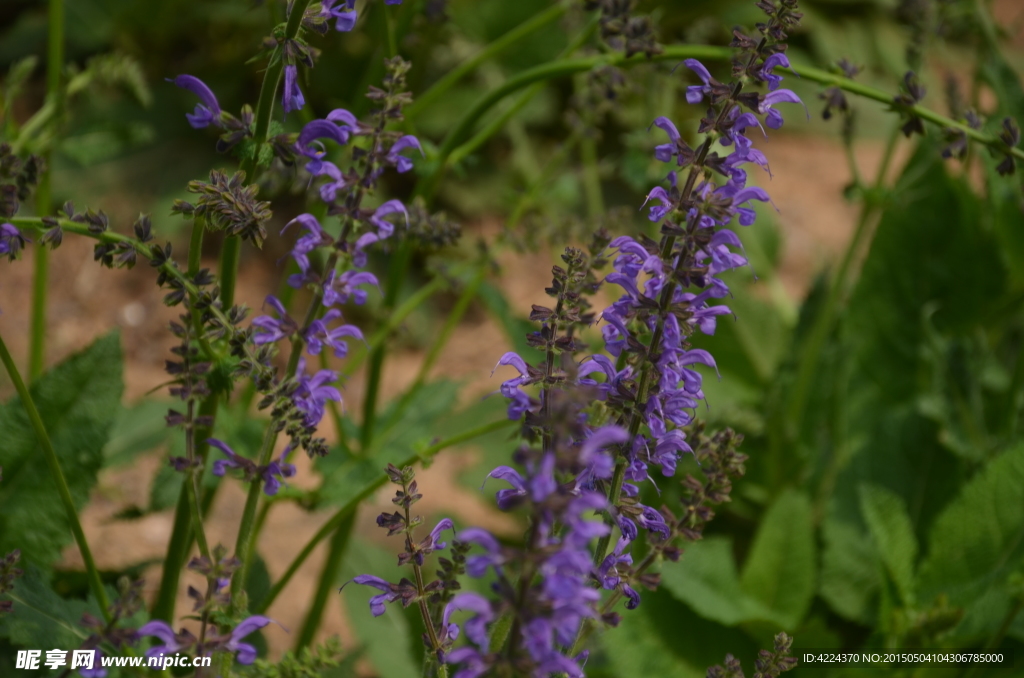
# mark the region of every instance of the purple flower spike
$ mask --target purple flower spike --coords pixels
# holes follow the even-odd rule
[[[256,648],[252,645],[241,641],[241,639],[269,624],[273,620],[260,615],[254,615],[240,622],[231,633],[225,647],[229,651],[237,653],[236,658],[239,663],[247,665],[253,663],[257,657]]]
[[[411,148],[413,148],[420,151],[421,155],[425,155],[419,141],[415,136],[409,135],[405,135],[396,141],[389,151],[386,157],[387,161],[395,165],[398,173],[404,173],[412,169],[413,165],[411,160],[398,154],[402,151]]]
[[[196,129],[204,128],[212,125],[220,127],[221,110],[215,95],[205,83],[193,76],[183,74],[169,81],[180,87],[188,90],[200,98],[200,103],[196,105],[193,114],[186,114],[186,118],[191,126]]]
[[[297,66],[290,64],[285,67],[284,74],[283,109],[286,115],[290,112],[302,109],[305,103],[303,95],[297,81]]]

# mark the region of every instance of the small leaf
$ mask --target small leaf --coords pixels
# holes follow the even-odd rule
[[[730,540],[712,536],[697,542],[686,548],[680,561],[674,564],[666,565],[662,572],[662,585],[678,600],[684,602],[704,618],[729,626],[756,619],[768,619],[771,615],[767,608],[749,596],[742,590],[736,569]]]
[[[873,623],[875,614],[873,602],[878,593],[881,573],[877,555],[869,537],[856,527],[831,516],[824,521],[822,528],[824,545],[819,593],[834,611],[847,619],[869,625]]]
[[[905,505],[901,497],[880,486],[874,485],[861,485],[860,490],[861,509],[880,558],[899,593],[904,607],[912,607],[915,602],[915,589],[914,570],[918,551],[918,547],[912,524]]]

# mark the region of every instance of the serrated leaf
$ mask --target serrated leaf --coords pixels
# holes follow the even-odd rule
[[[878,593],[881,574],[877,555],[869,537],[855,526],[838,520],[831,516],[823,522],[822,535],[824,544],[819,589],[819,593],[835,612],[847,619],[869,626],[874,620],[874,600]]]
[[[770,611],[757,600],[747,595],[741,587],[732,552],[732,545],[729,539],[711,536],[697,542],[686,548],[679,563],[666,564],[662,572],[662,585],[678,600],[683,601],[702,617],[729,626],[757,619],[767,619],[771,617]]]
[[[1018,445],[993,461],[966,485],[957,497],[939,516],[930,530],[928,552],[921,564],[918,575],[919,595],[923,603],[928,603],[941,593],[947,594],[952,604],[966,607],[967,613],[963,625],[983,633],[990,633],[996,629],[1012,600],[1007,589],[1007,577],[1024,564],[1024,445]],[[995,596],[1000,599],[1002,604],[981,606],[980,602]]]
[[[904,502],[898,495],[880,486],[874,485],[862,485],[859,489],[861,510],[880,558],[901,597],[904,607],[912,607],[915,602],[915,581],[914,572],[918,551],[918,547],[912,524]]]
[[[805,495],[794,490],[787,490],[777,498],[764,516],[744,566],[740,581],[742,590],[749,596],[767,607],[787,630],[795,628],[806,614],[815,590],[816,568],[815,545],[810,501]]]
[[[372,587],[348,584],[340,594],[348,616],[367,657],[373,665],[380,678],[406,678],[420,674],[420,667],[413,660],[413,647],[422,647],[422,643],[417,639],[410,638],[409,626],[403,614],[400,604],[389,605],[387,611],[379,617],[372,617],[369,607],[369,598],[380,593]],[[354,536],[354,548],[350,548],[342,568],[339,587],[359,574],[371,573],[396,583],[405,573],[396,566],[396,556]]]
[[[629,614],[618,627],[606,630],[601,639],[602,645],[606,650],[615,675],[620,678],[645,678],[651,676],[670,678],[702,678],[706,673],[700,668],[688,665],[672,653],[672,649],[663,642],[658,633],[654,621],[647,613],[646,607],[642,605],[639,609]]]
[[[57,455],[76,507],[84,506],[103,461],[103,451],[120,405],[122,390],[122,357],[118,333],[112,333],[95,341],[89,348],[72,356],[45,374],[31,386],[31,393]],[[4,437],[0,450],[0,467],[4,467],[4,478],[0,488],[0,554],[19,547],[26,562],[47,568],[60,558],[62,547],[72,541],[65,510],[20,398],[16,398],[0,407],[0,429]]]

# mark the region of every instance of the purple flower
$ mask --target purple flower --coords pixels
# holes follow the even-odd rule
[[[323,231],[317,219],[311,214],[305,213],[288,222],[282,230],[282,235],[293,224],[299,224],[301,228],[305,229],[306,233],[298,238],[290,254],[300,268],[301,273],[289,276],[288,284],[297,289],[317,279],[316,275],[312,273],[309,258],[309,254],[316,249],[333,244],[333,238]]]
[[[327,401],[341,402],[340,392],[334,387],[330,385],[337,380],[338,374],[330,370],[320,370],[310,377],[305,371],[305,360],[301,357],[299,362],[296,388],[292,394],[293,401],[297,409],[305,415],[304,424],[308,427],[315,427],[323,417],[325,405]]]
[[[341,339],[345,337],[353,337],[360,340],[364,340],[362,332],[354,325],[340,325],[330,330],[329,324],[335,320],[341,318],[341,312],[336,309],[329,309],[322,318],[313,321],[310,325],[304,336],[309,353],[313,355],[319,355],[324,345],[331,347],[336,358],[344,358],[347,354],[348,347],[346,342]]]
[[[365,248],[372,244],[390,237],[394,232],[394,225],[383,218],[392,214],[403,214],[408,221],[408,214],[405,207],[399,200],[393,199],[382,204],[371,214],[368,220],[370,224],[374,229],[363,234],[355,241],[355,251],[353,255],[353,262],[360,267],[365,266],[366,262]]]
[[[499,466],[489,473],[487,478],[496,478],[507,481],[513,488],[498,490],[495,495],[498,506],[501,510],[510,510],[518,506],[527,495],[527,487],[525,481],[518,471],[508,466]]]
[[[490,664],[487,658],[478,650],[470,646],[464,646],[451,651],[445,655],[445,662],[451,664],[456,665],[460,664],[464,666],[454,674],[451,678],[478,678],[488,672],[490,668]]]
[[[404,173],[412,169],[412,161],[406,157],[399,155],[401,151],[412,148],[420,151],[421,155],[425,155],[417,138],[411,135],[405,135],[398,139],[391,147],[386,156],[386,160],[390,163],[394,165],[399,173]]]
[[[778,129],[782,127],[783,123],[783,119],[781,114],[772,107],[779,103],[799,103],[803,105],[802,101],[792,90],[786,89],[780,89],[771,92],[764,97],[760,102],[758,112],[766,116],[765,123],[769,128]]]
[[[298,330],[298,325],[295,320],[290,317],[282,303],[274,295],[268,295],[264,304],[269,304],[280,317],[275,319],[271,316],[259,316],[252,321],[252,325],[257,328],[253,340],[255,344],[260,345],[277,342],[282,339],[289,338]]]
[[[191,126],[196,129],[204,128],[213,125],[219,127],[223,126],[220,121],[221,110],[216,97],[207,85],[194,76],[182,74],[169,81],[180,87],[188,90],[200,98],[200,102],[196,106],[192,114],[186,114],[186,118]]]
[[[369,272],[350,270],[338,275],[335,271],[331,271],[324,283],[323,290],[323,305],[330,306],[344,304],[351,300],[357,305],[365,304],[369,294],[364,290],[358,288],[363,285],[373,285],[379,288],[379,284],[375,275]]]
[[[322,7],[321,16],[336,19],[335,25],[335,29],[340,32],[349,32],[354,28],[357,18],[357,13],[354,8],[355,6],[355,0],[344,0],[340,6],[336,8],[334,6],[339,0],[322,0]]]
[[[319,191],[321,198],[325,202],[333,202],[337,197],[337,193],[348,185],[344,176],[338,167],[334,164],[328,161],[320,161],[320,175],[329,177],[331,180],[321,185]]]
[[[485,653],[488,649],[489,640],[486,625],[494,620],[494,613],[490,602],[478,593],[466,592],[455,595],[445,608],[443,615],[442,626],[449,637],[454,639],[458,634],[458,627],[450,622],[451,614],[456,611],[470,611],[476,613],[464,624],[467,637]]]
[[[137,632],[137,637],[153,636],[161,640],[163,644],[150,647],[145,653],[146,657],[152,657],[164,654],[174,654],[192,646],[197,639],[184,628],[180,634],[175,634],[170,625],[161,620],[153,620],[140,627]]]
[[[439,541],[441,533],[446,530],[454,530],[453,522],[448,518],[444,518],[432,529],[428,537],[421,546],[421,550],[425,552],[431,552],[435,550],[440,550],[445,548],[448,543]]]
[[[305,101],[297,80],[297,65],[290,64],[285,66],[284,72],[283,109],[286,115],[290,112],[302,109],[305,103]]]
[[[9,223],[0,223],[0,254],[6,254],[9,260],[12,261],[16,258],[29,240],[21,234],[21,233],[16,227]]]
[[[785,53],[779,52],[768,57],[764,62],[759,75],[761,79],[767,82],[769,91],[775,91],[780,85],[783,78],[781,75],[774,75],[773,69],[780,66],[788,69],[791,68],[790,63]]]
[[[340,145],[347,144],[352,134],[358,130],[358,123],[352,114],[342,109],[338,109],[330,113],[327,119],[319,119],[311,121],[305,125],[299,135],[295,144],[296,151],[310,160],[305,167],[313,176],[319,176],[323,170],[325,152],[318,140],[329,139]],[[342,124],[336,124],[340,120]]]
[[[376,617],[382,615],[386,610],[385,603],[392,602],[400,598],[400,594],[397,590],[397,587],[378,577],[366,574],[354,577],[352,581],[358,584],[371,586],[384,592],[372,597],[369,602],[371,613]]]
[[[487,568],[492,567],[497,571],[503,566],[505,562],[499,542],[488,532],[481,528],[468,528],[461,531],[459,535],[459,540],[466,543],[473,543],[481,546],[486,550],[486,555],[476,555],[468,556],[466,562],[467,572],[471,577],[478,578],[483,577],[486,573]]]
[[[666,190],[661,187],[655,187],[648,195],[644,202],[644,206],[652,199],[657,200],[662,203],[661,206],[651,205],[649,212],[649,221],[656,222],[661,220],[674,208],[674,202]]]
[[[214,461],[212,473],[218,476],[224,476],[228,468],[236,468],[241,469],[245,472],[247,479],[257,476],[261,477],[264,482],[263,490],[266,495],[271,496],[275,495],[280,488],[281,484],[280,478],[288,478],[294,476],[296,472],[296,467],[285,460],[292,450],[292,446],[287,447],[278,459],[271,461],[266,467],[258,467],[255,462],[236,453],[225,443],[210,437],[206,442],[219,450],[229,458]]]
[[[237,653],[236,658],[239,663],[247,665],[253,663],[257,656],[256,648],[252,645],[241,641],[241,639],[269,624],[272,620],[260,615],[253,615],[242,621],[232,630],[224,647],[229,651]]]
[[[692,58],[684,60],[683,64],[688,68],[697,74],[704,84],[703,85],[689,86],[686,89],[686,98],[688,103],[692,104],[696,104],[701,102],[705,96],[710,96],[714,87],[719,84],[710,74],[706,67],[697,60]]]

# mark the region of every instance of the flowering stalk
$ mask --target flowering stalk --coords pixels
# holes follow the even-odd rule
[[[273,110],[278,88],[285,65],[285,60],[280,59],[272,59],[265,72],[261,87],[254,120],[253,137],[258,145],[249,156],[243,159],[240,169],[251,184],[256,182],[260,156],[259,149],[268,140]],[[232,306],[241,244],[241,239],[236,237],[227,237],[224,242],[220,263],[221,299],[225,306]],[[294,0],[285,29],[285,41],[292,41],[298,36],[306,10],[312,0]]]

